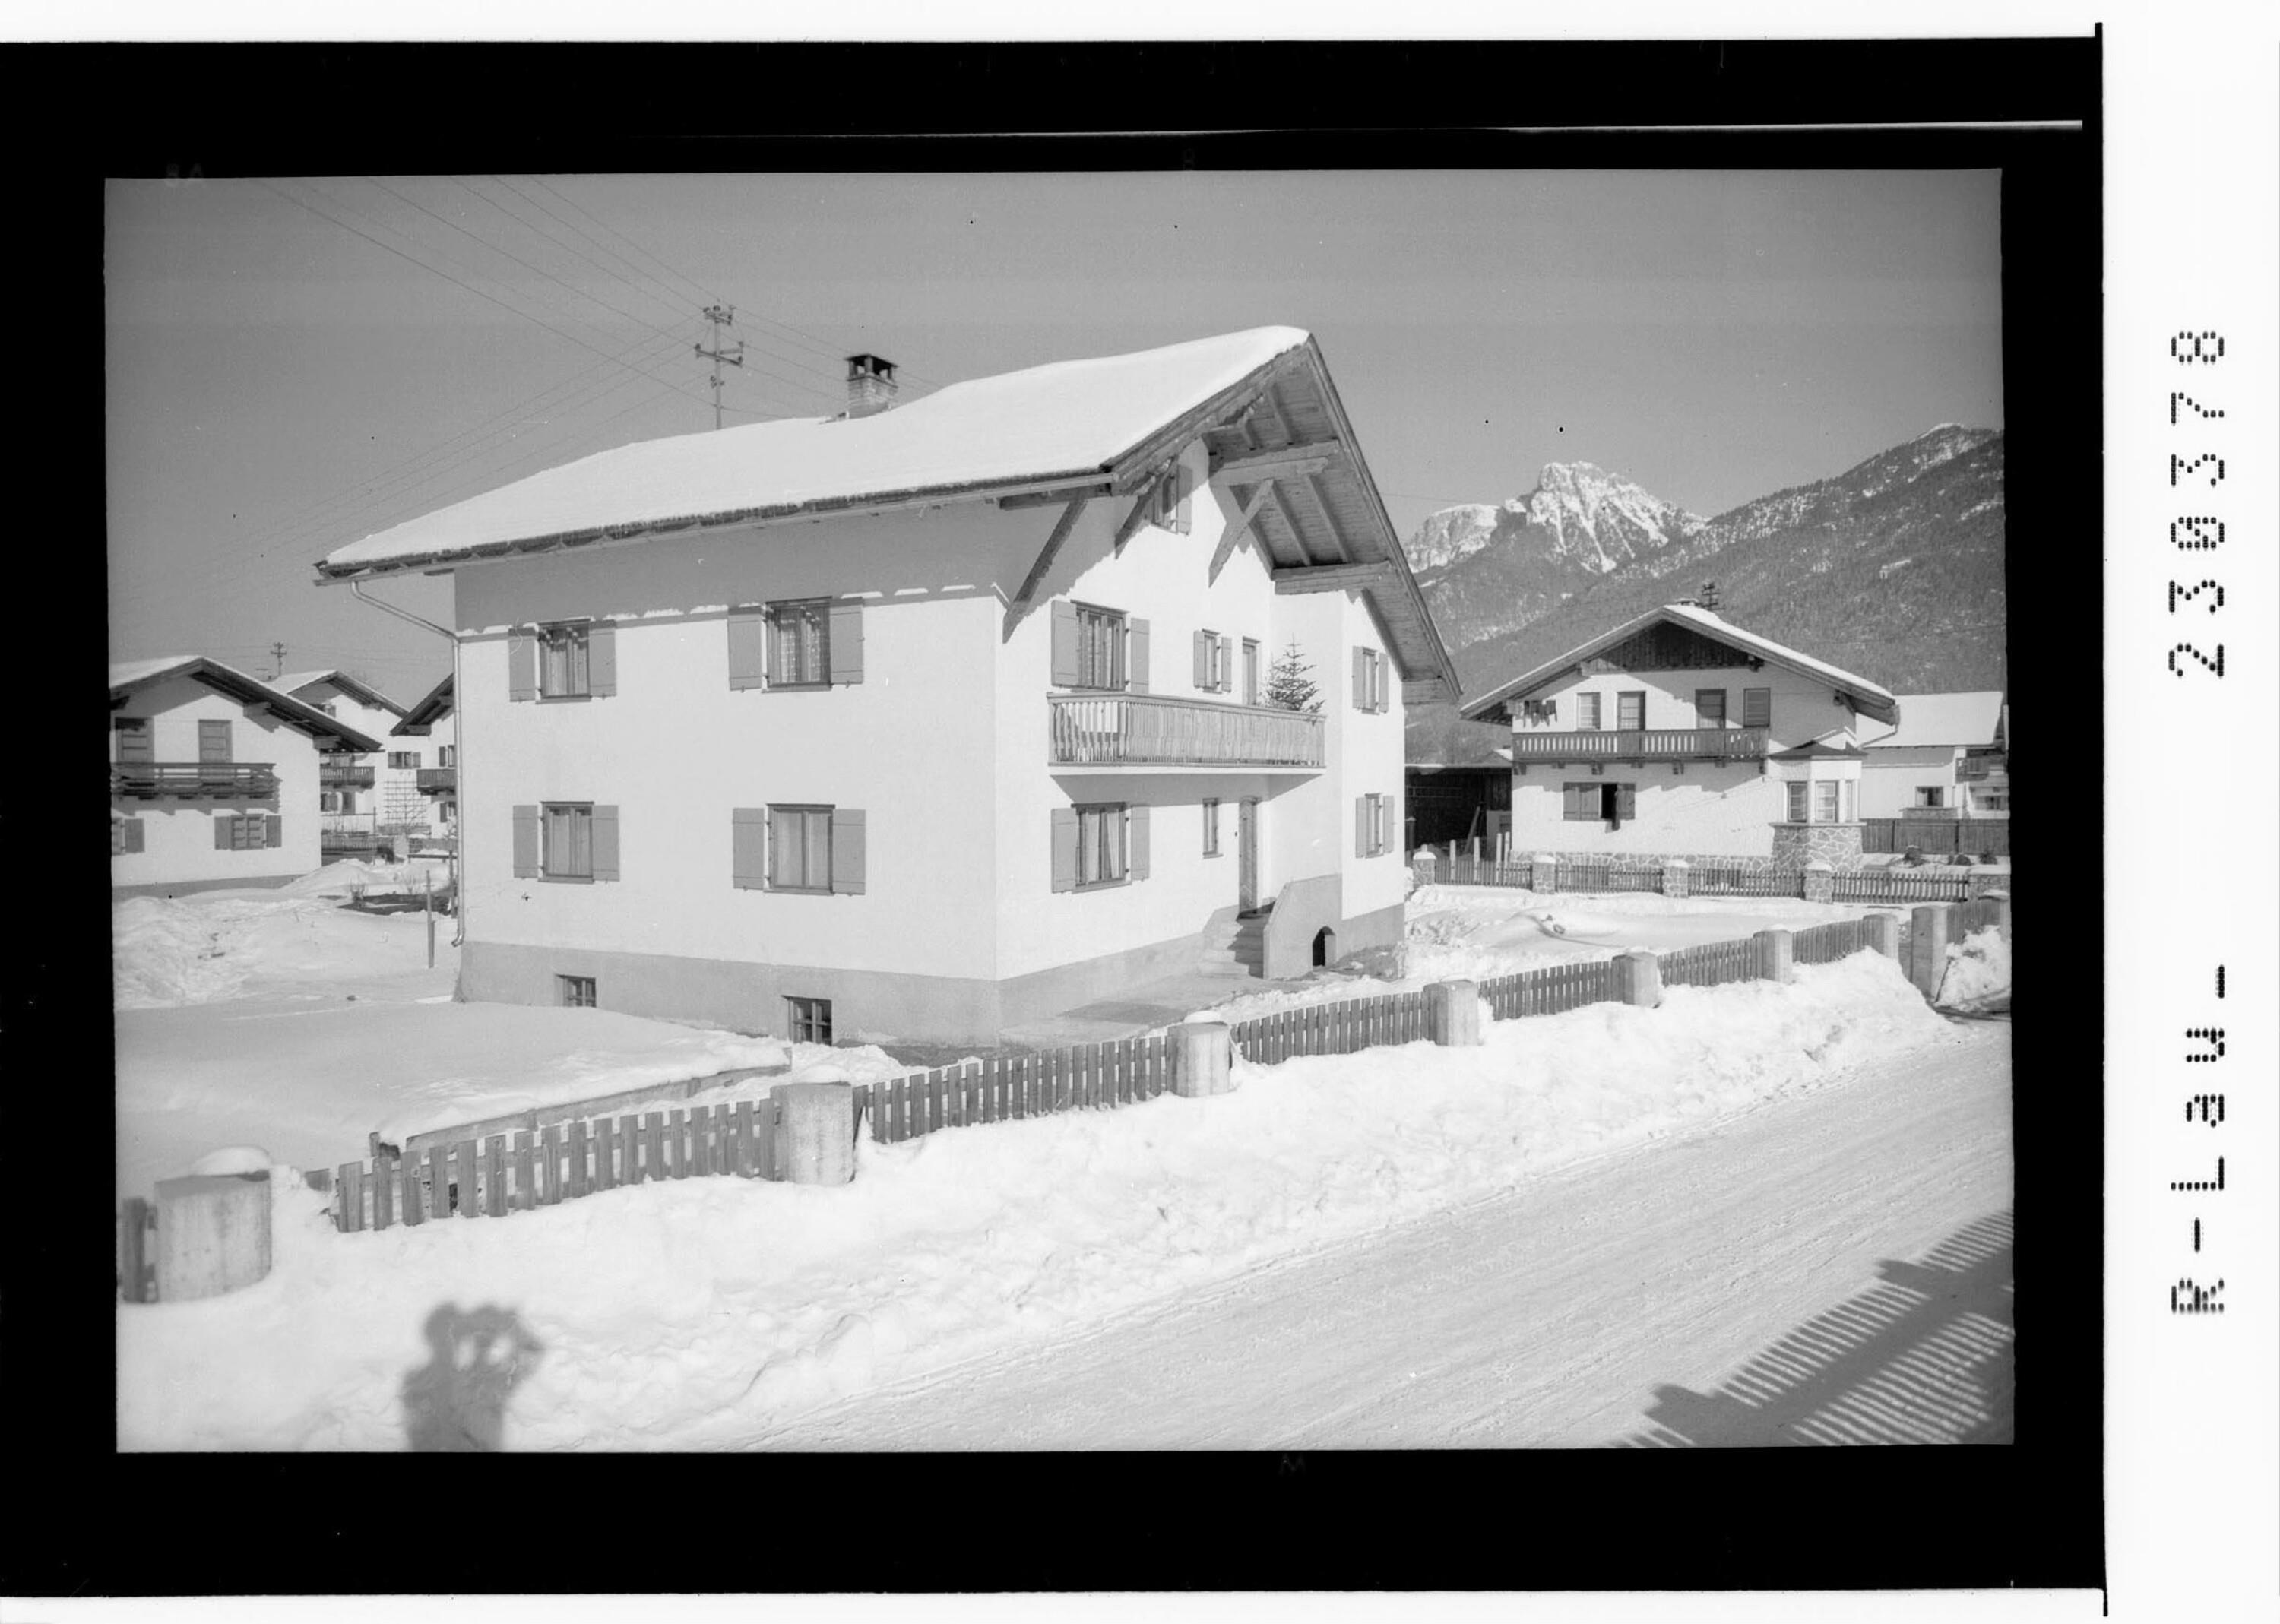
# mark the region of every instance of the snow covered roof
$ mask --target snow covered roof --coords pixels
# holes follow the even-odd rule
[[[320,749],[367,753],[385,748],[381,742],[340,722],[289,692],[207,657],[180,655],[110,665],[110,692],[114,709],[131,691],[177,676],[194,678],[255,710],[258,710],[310,735]]]
[[[1900,696],[1899,722],[1893,732],[1865,742],[1879,747],[1987,747],[2000,742],[2005,697],[2000,690],[1977,691]]]
[[[1165,428],[1309,341],[1305,330],[1273,326],[1121,356],[1057,363],[947,386],[915,401],[864,417],[777,420],[636,443],[544,471],[336,549],[316,566],[322,576],[341,578],[425,567],[533,544],[948,497],[1100,475]]]
[[[337,689],[366,704],[391,712],[400,717],[405,713],[404,706],[352,675],[336,669],[324,669],[281,675],[272,684],[289,694],[298,695],[305,689],[327,681]]]
[[[1471,719],[1555,678],[1569,667],[1624,641],[1658,621],[1670,621],[1749,652],[1772,665],[1827,682],[1848,696],[1860,712],[1889,723],[1899,720],[1899,700],[1878,684],[1725,621],[1715,613],[1695,605],[1673,604],[1652,609],[1464,704],[1460,713]]]

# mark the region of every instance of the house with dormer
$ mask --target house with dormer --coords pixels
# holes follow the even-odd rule
[[[1401,937],[1407,874],[1401,854],[1404,705],[1458,689],[1317,343],[1300,329],[1274,327],[968,381],[903,401],[891,361],[850,357],[845,412],[638,443],[543,472],[339,549],[317,565],[320,581],[366,586],[411,573],[453,578],[454,708],[482,758],[458,785],[464,998],[597,1006],[814,1040],[974,1040],[1206,964],[1282,974]],[[1315,712],[1267,703],[1271,664],[1294,645],[1322,689]]]
[[[322,753],[379,750],[379,741],[270,684],[204,656],[175,656],[111,666],[110,770],[112,894],[176,896],[215,889],[280,886],[320,866],[320,765]]]
[[[1762,858],[1790,867],[1817,858],[1842,865],[1860,859],[1864,729],[1880,733],[1900,720],[1900,701],[1876,683],[1745,629],[1689,600],[1652,609],[1463,704],[1461,715],[1512,727],[1511,849],[1515,852],[1657,858]]]

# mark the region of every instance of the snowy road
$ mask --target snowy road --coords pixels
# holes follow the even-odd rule
[[[1537,1178],[1507,1194],[1291,1258],[1093,1329],[860,1394],[749,1439],[749,1448],[802,1450],[1244,1449],[2002,1441],[2011,1436],[2011,1082],[2008,1022],[1959,1028],[1959,1041],[1868,1065],[1844,1081]]]

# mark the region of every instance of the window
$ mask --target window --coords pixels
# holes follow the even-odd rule
[[[1598,781],[1563,784],[1563,816],[1566,820],[1617,822],[1636,817],[1636,783]]]
[[[232,726],[228,720],[200,720],[198,724],[199,759],[200,763],[229,763],[234,759],[232,745]]]
[[[1814,784],[1814,821],[1833,823],[1838,820],[1839,801],[1839,786],[1836,781],[1825,781]]]
[[[274,814],[217,812],[213,818],[215,850],[257,850],[281,845],[281,817]]]
[[[1365,858],[1381,855],[1387,850],[1388,796],[1374,793],[1359,797],[1356,803],[1356,857]]]
[[[559,1005],[569,1008],[597,1008],[596,979],[589,976],[564,975],[557,975]]]
[[[768,643],[767,678],[770,688],[828,686],[830,675],[830,604],[826,598],[771,604],[767,612]]]
[[[116,751],[115,759],[119,763],[148,763],[152,760],[151,724],[149,719],[131,718],[114,718],[112,724]]]
[[[1855,817],[1855,783],[1850,779],[1842,781],[1842,820],[1847,822],[1853,821]]]
[[[1388,709],[1388,668],[1385,655],[1376,649],[1358,647],[1353,650],[1353,701],[1355,708],[1367,712],[1380,712]]]
[[[593,807],[591,804],[545,804],[543,807],[543,849],[541,873],[549,879],[594,879],[593,850]]]
[[[827,1044],[832,1043],[832,1001],[828,999],[786,996],[787,1034],[791,1041]]]
[[[416,769],[420,765],[418,750],[389,751],[387,764],[392,769]]]
[[[2007,789],[1981,788],[1974,790],[1971,796],[1972,804],[1976,811],[1992,812],[2007,812],[2009,809]]]
[[[1556,699],[1529,699],[1522,701],[1522,720],[1531,724],[1542,725],[1556,722],[1558,716],[1558,703]],[[1593,700],[1596,705],[1596,696],[1592,696]]]
[[[445,768],[454,767],[456,764],[456,747],[451,745],[444,745],[438,748],[438,766]]]
[[[585,622],[546,625],[538,628],[539,693],[545,697],[587,697],[590,692],[589,626]]]
[[[1791,823],[1805,823],[1807,816],[1807,784],[1802,781],[1791,781],[1785,786],[1787,802],[1786,820]]]
[[[320,792],[320,812],[327,813],[338,813],[343,810],[341,792],[327,790]]]
[[[114,817],[111,820],[112,828],[112,852],[113,856],[142,852],[144,849],[144,827],[142,820]]]
[[[1697,727],[1703,729],[1723,728],[1726,722],[1726,692],[1722,689],[1696,690],[1694,697],[1697,714]]]
[[[1256,640],[1245,639],[1242,643],[1243,701],[1246,705],[1258,706],[1262,703],[1261,689],[1260,645]]]
[[[1079,887],[1121,883],[1127,876],[1126,807],[1121,803],[1076,807],[1078,818],[1078,862],[1077,882]]]
[[[1617,731],[1637,731],[1645,728],[1645,703],[1646,696],[1644,690],[1620,691],[1617,695]]]
[[[1914,805],[1922,808],[1940,808],[1944,806],[1944,788],[1937,786],[1922,786],[1916,789]]]
[[[1182,462],[1169,469],[1152,489],[1150,498],[1149,522],[1160,528],[1178,534],[1188,534],[1190,530],[1190,496],[1191,475]]]
[[[1220,799],[1207,798],[1201,802],[1203,819],[1203,855],[1207,858],[1221,856],[1221,835]]]
[[[1126,617],[1121,612],[1083,605],[1075,606],[1077,635],[1075,680],[1073,685],[1078,688],[1112,689],[1124,687]]]
[[[1576,694],[1577,713],[1577,727],[1579,730],[1595,731],[1601,729],[1601,696],[1595,692]]]
[[[1743,725],[1747,727],[1763,727],[1771,726],[1772,692],[1771,688],[1746,688],[1744,691],[1744,706]]]
[[[1233,667],[1235,644],[1232,637],[1208,630],[1200,630],[1195,635],[1194,682],[1198,690],[1207,692],[1231,692],[1235,684]],[[1255,645],[1246,643],[1246,650],[1255,649]]]
[[[768,809],[768,889],[778,890],[828,892],[831,889],[831,807],[771,805]]]

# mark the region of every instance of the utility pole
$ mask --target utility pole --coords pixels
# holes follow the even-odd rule
[[[743,344],[740,340],[730,351],[721,346],[720,331],[723,326],[733,327],[735,306],[710,305],[702,312],[702,319],[712,325],[712,348],[708,350],[701,344],[692,346],[697,355],[712,359],[715,364],[709,380],[713,394],[716,430],[722,427],[722,410],[720,394],[724,381],[719,369],[722,364],[741,367],[743,364]]]
[[[272,675],[272,681],[281,675],[286,647],[281,642],[272,643],[271,650],[274,666]]]

